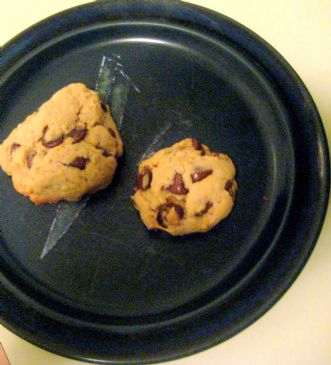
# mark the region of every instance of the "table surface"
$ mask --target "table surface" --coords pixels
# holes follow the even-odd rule
[[[164,364],[171,365],[214,365],[222,363],[228,365],[331,365],[331,210],[329,205],[326,220],[314,251],[306,266],[293,285],[275,306],[261,318],[236,336],[221,344],[199,354]],[[319,110],[329,142],[331,139],[331,48],[330,44],[331,34],[331,0],[325,0],[221,0],[191,0],[191,2],[220,12],[238,21],[257,33],[279,51],[298,73],[308,88]],[[58,0],[54,1],[38,0],[5,0],[1,2],[0,25],[0,46],[23,30],[38,21],[59,11],[87,2],[83,0]],[[43,350],[23,340],[0,325],[0,339],[12,365],[78,365],[84,363],[58,356]]]

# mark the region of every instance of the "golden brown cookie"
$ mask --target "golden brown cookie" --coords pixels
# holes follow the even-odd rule
[[[57,92],[35,112],[30,115],[12,131],[5,141],[0,146],[0,163],[3,170],[12,177],[13,185],[18,192],[30,198],[35,204],[54,203],[62,200],[73,201],[79,200],[84,194],[91,193],[104,188],[110,184],[117,166],[117,158],[121,156],[123,152],[122,141],[116,126],[109,112],[109,108],[101,102],[96,92],[89,89],[83,84],[75,83],[67,86]]]
[[[141,163],[136,178],[136,190],[132,198],[141,218],[148,229],[158,229],[166,231],[173,235],[182,235],[197,232],[206,232],[212,228],[229,214],[233,207],[237,189],[237,184],[235,180],[235,166],[227,155],[219,153],[212,153],[207,146],[203,145],[196,139],[185,139],[168,148],[163,149]]]

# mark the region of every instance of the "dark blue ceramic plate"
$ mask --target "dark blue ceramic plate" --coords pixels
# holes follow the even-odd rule
[[[75,8],[50,18],[29,29],[4,46],[2,57],[0,93],[1,141],[15,125],[64,85],[78,80],[94,88],[102,55],[119,54],[127,74],[141,92],[131,89],[128,97],[122,132],[126,151],[112,187],[92,197],[70,230],[44,259],[40,261],[40,254],[56,210],[55,206],[36,207],[13,190],[11,179],[1,172],[0,187],[1,251],[0,315],[2,324],[31,342],[56,353],[87,361],[112,364],[157,362],[182,357],[220,343],[249,325],[270,308],[292,284],[311,253],[323,223],[329,190],[329,166],[326,139],[316,107],[301,80],[281,56],[260,38],[231,19],[199,7],[175,1],[103,1]],[[230,216],[209,233],[175,238],[163,233],[147,232],[130,202],[137,162],[144,152],[164,130],[154,149],[164,148],[185,137],[195,137],[215,150],[229,154],[237,166],[239,189],[236,205]]]

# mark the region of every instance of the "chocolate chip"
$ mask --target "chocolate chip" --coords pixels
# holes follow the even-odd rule
[[[73,142],[74,144],[79,142],[84,139],[87,133],[87,129],[85,128],[74,128],[69,134],[69,138],[70,136],[73,140]]]
[[[108,157],[112,156],[112,155],[108,150],[104,149],[103,152],[103,156]]]
[[[184,208],[182,206],[175,204],[174,203],[174,207],[177,214],[180,219],[183,219],[184,215]]]
[[[225,184],[224,189],[229,192],[229,194],[232,198],[234,201],[236,194],[236,192],[234,187],[233,180],[227,180]]]
[[[207,213],[209,209],[213,206],[213,203],[209,201],[206,204],[204,209],[199,212],[195,213],[195,216],[199,217],[202,216]]]
[[[87,162],[89,162],[89,160],[88,158],[80,157],[76,157],[69,165],[69,166],[80,169],[80,170],[84,170],[86,166]]]
[[[48,127],[45,127],[43,131],[42,142],[43,145],[47,148],[53,148],[59,145],[63,142],[63,135],[56,139],[51,141],[46,141],[45,139],[45,135],[47,131]]]
[[[211,170],[201,170],[197,171],[192,174],[191,175],[192,182],[194,183],[202,180],[211,174],[212,174],[213,170],[209,169]]]
[[[233,183],[232,180],[227,180],[225,184],[224,188],[226,191],[230,191],[231,188]]]
[[[166,220],[166,213],[168,212],[166,203],[165,205],[160,206],[158,212],[156,219],[158,224],[162,227],[165,228],[167,228],[167,226],[165,222]]]
[[[34,152],[29,152],[26,159],[28,168],[31,169],[35,155],[36,155],[36,152],[32,151]]]
[[[12,155],[20,146],[21,148],[21,145],[17,143],[13,143],[11,147],[10,152]]]
[[[153,176],[151,171],[149,168],[145,167],[141,173],[138,172],[136,175],[136,188],[144,191],[148,189],[151,185],[152,179]]]
[[[166,189],[172,193],[174,194],[183,195],[187,194],[190,191],[187,189],[186,188],[181,174],[177,173],[176,173],[174,177],[173,184],[167,187]]]
[[[116,138],[116,134],[114,130],[112,128],[108,128],[109,133],[115,138]]]
[[[102,155],[106,157],[114,156],[113,155],[109,150],[105,149],[98,144],[95,146],[97,150],[101,150],[102,151]]]
[[[168,203],[160,206],[158,212],[156,220],[159,225],[164,228],[167,228],[167,215],[172,207],[173,208],[174,208],[177,215],[179,219],[183,219],[184,215],[184,209],[180,205],[173,203]]]
[[[107,106],[102,102],[100,103],[102,108],[104,112],[107,112],[108,110]]]
[[[197,139],[193,138],[190,140],[192,140],[192,144],[195,149],[202,152],[201,153],[202,156],[205,155],[205,151],[201,143]]]

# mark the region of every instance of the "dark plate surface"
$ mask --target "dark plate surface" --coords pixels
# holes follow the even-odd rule
[[[0,134],[1,140],[22,120],[58,89],[72,82],[83,82],[94,88],[102,56],[119,55],[127,73],[140,91],[130,90],[122,127],[125,154],[110,188],[93,196],[70,230],[44,259],[39,258],[57,206],[36,207],[14,191],[10,178],[1,172],[0,184],[1,264],[0,308],[1,322],[17,334],[46,349],[70,357],[102,363],[145,363],[177,358],[207,348],[232,336],[247,326],[268,310],[293,282],[311,253],[323,223],[329,190],[329,167],[327,145],[319,116],[309,94],[296,74],[277,52],[248,30],[226,17],[189,4],[169,1],[118,1],[95,3],[72,9],[39,23],[5,45],[1,67],[0,102]],[[188,137],[195,137],[212,149],[229,154],[237,166],[239,190],[236,205],[230,216],[209,233],[175,238],[163,233],[147,232],[130,202],[137,162],[160,133],[154,151]]]

